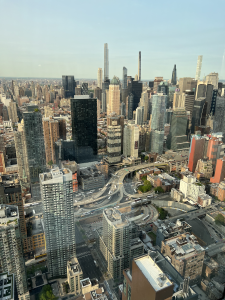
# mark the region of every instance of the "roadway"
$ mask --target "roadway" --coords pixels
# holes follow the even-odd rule
[[[124,187],[124,180],[127,175],[134,172],[144,168],[155,167],[163,167],[167,165],[166,163],[146,163],[124,168],[117,171],[104,187],[99,191],[97,193],[93,194],[87,198],[85,198],[81,201],[74,202],[74,207],[92,204],[90,208],[88,207],[84,209],[79,209],[75,214],[76,216],[80,214],[87,209],[87,211],[93,210],[93,209],[108,205],[109,206],[115,205],[121,202],[124,202],[128,197],[129,199],[136,198],[143,198],[152,193],[152,192],[142,194],[134,195],[127,192]],[[93,205],[94,202],[97,205]]]

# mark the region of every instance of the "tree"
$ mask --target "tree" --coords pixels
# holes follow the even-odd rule
[[[155,191],[155,193],[164,193],[164,191],[162,187],[160,186],[159,186],[154,189]]]
[[[39,112],[39,110],[40,109],[36,108],[35,107],[34,112]]]
[[[147,156],[145,156],[144,159],[146,161],[150,158]]]
[[[225,225],[225,218],[222,214],[218,214],[215,218],[215,223],[218,225]]]
[[[50,285],[47,285],[43,286],[43,287],[40,294],[39,295],[39,300],[56,300],[56,298],[53,293],[52,290],[51,286]]]
[[[53,165],[53,161],[51,159],[48,163],[49,166],[51,167]]]

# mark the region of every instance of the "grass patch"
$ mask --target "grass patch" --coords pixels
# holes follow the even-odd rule
[[[168,214],[168,212],[162,208],[156,206],[156,208],[159,214],[159,219],[162,220],[166,219],[166,218]]]
[[[153,246],[157,245],[156,244],[156,236],[153,232],[149,232],[148,235],[152,240]]]

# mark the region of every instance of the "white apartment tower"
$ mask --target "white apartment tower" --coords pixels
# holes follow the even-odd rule
[[[47,173],[43,173],[39,175],[40,181],[41,194],[43,203],[43,214],[45,234],[47,252],[48,270],[51,277],[60,276],[65,276],[67,273],[67,262],[76,256],[75,241],[75,225],[73,203],[73,189],[72,172],[68,169],[62,169],[56,168]]]
[[[109,80],[109,63],[108,56],[109,52],[108,45],[106,42],[104,45],[104,80],[105,82],[108,78]]]

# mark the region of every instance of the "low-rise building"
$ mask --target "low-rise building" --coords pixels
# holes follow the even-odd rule
[[[212,160],[204,159],[199,159],[197,163],[197,165],[195,171],[195,177],[198,179],[203,178],[210,179],[211,176],[212,178],[213,171],[213,167]]]
[[[138,180],[142,180],[140,179],[144,176],[146,176],[150,174],[155,174],[157,175],[161,173],[161,172],[158,168],[154,167],[156,168],[152,167],[154,168],[148,168],[142,169],[136,173],[136,177]]]
[[[102,188],[105,184],[105,176],[99,171],[98,171],[96,167],[92,166],[92,167],[81,168],[80,170],[79,181],[82,189],[85,190],[89,190],[93,189]]]
[[[179,234],[188,232],[191,233],[192,227],[191,225],[190,225],[186,222],[179,219],[177,219],[176,223],[168,222],[164,222],[159,220],[153,223],[157,226],[156,237],[156,245],[158,245],[161,249],[161,245],[162,241],[166,240],[172,237],[179,235]]]
[[[217,183],[212,183],[210,186],[210,194],[216,197],[217,197],[218,192],[218,188],[219,184]]]
[[[141,158],[139,157],[129,157],[124,159],[123,160],[123,165],[127,165],[131,166],[138,165],[141,163]]]
[[[201,207],[205,207],[211,205],[212,199],[212,197],[204,193],[200,194],[199,193],[198,199],[198,203]]]
[[[200,281],[202,272],[203,264],[205,253],[204,249],[199,245],[196,237],[187,233],[170,238],[162,242],[161,247],[161,253],[164,255],[170,257],[171,263],[178,272],[185,278],[189,278],[192,283]]]
[[[171,191],[171,196],[174,200],[178,202],[182,202],[183,200],[183,193],[181,191],[174,188],[172,188]]]
[[[218,186],[217,192],[217,196],[220,201],[225,201],[225,181],[222,181]]]

